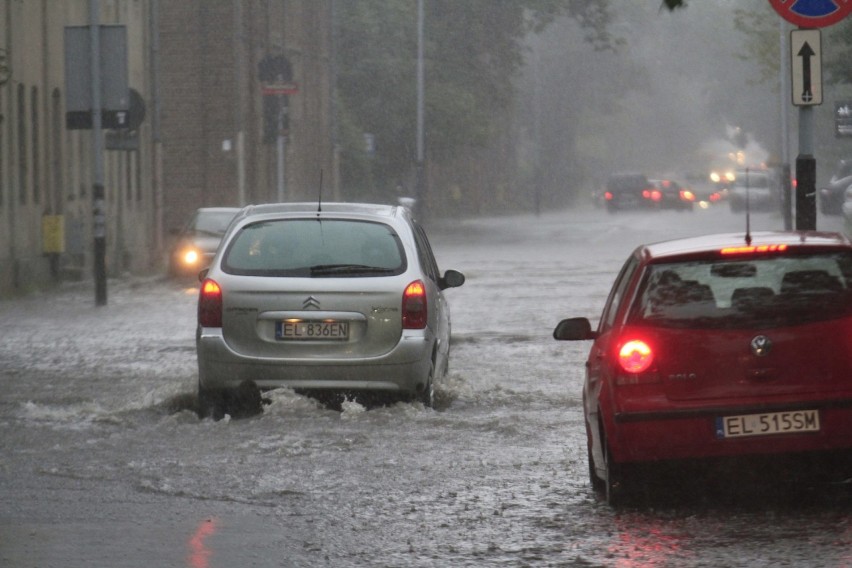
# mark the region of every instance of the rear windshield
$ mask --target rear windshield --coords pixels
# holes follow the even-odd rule
[[[735,185],[742,188],[766,188],[770,187],[770,179],[768,175],[761,173],[755,173],[751,172],[747,174],[744,171],[736,175]]]
[[[662,327],[751,328],[787,326],[852,316],[852,253],[843,253],[773,256],[744,260],[712,260],[649,265],[645,272],[639,292],[628,316],[631,322]]]
[[[647,188],[649,183],[646,177],[640,174],[634,175],[618,175],[610,177],[607,183],[607,188],[611,191],[617,192],[640,191]]]
[[[223,257],[222,268],[226,273],[256,276],[330,277],[366,277],[399,275],[406,270],[406,259],[399,237],[391,227],[381,223],[347,220],[302,220],[279,220],[253,223],[242,228],[229,243]]]
[[[197,213],[191,224],[191,230],[196,232],[219,236],[223,235],[234,217],[236,216],[236,212],[228,211],[206,211]]]

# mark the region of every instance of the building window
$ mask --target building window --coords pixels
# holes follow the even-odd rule
[[[31,139],[33,171],[33,200],[37,205],[41,200],[41,187],[39,139],[39,120],[38,87],[32,87],[31,92]]]
[[[64,208],[63,179],[63,170],[64,172],[62,137],[63,129],[61,99],[61,94],[58,88],[53,90],[51,104],[51,133],[53,152],[52,150],[51,179],[51,194],[53,197],[53,203],[54,213],[58,214],[62,214]]]
[[[22,205],[27,203],[27,156],[26,133],[26,111],[25,88],[23,85],[19,85],[17,91],[17,137],[19,200]]]

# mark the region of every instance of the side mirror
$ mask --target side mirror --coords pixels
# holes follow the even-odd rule
[[[565,319],[559,322],[554,330],[553,335],[554,339],[559,340],[592,340],[597,337],[597,333],[591,329],[590,321],[586,318],[582,317]]]
[[[440,278],[439,285],[442,290],[449,288],[459,287],[463,285],[465,281],[465,277],[463,273],[455,270],[447,270],[444,275]]]
[[[203,282],[207,275],[209,271],[209,268],[203,268],[198,274],[198,278],[199,282]]]

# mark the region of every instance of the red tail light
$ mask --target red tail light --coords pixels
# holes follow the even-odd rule
[[[695,195],[689,190],[681,190],[680,195],[681,199],[685,201],[689,201],[691,202],[695,201]]]
[[[624,344],[619,351],[618,359],[620,365],[625,372],[636,374],[641,373],[647,370],[653,362],[654,356],[650,347],[644,342],[640,340],[632,340]]]
[[[404,329],[424,329],[427,324],[428,314],[426,292],[425,286],[422,281],[418,280],[409,284],[404,291],[402,305],[402,321]]]
[[[604,196],[605,200],[610,201],[612,200],[614,196],[613,195],[611,192],[607,191],[604,194]]]
[[[220,286],[213,279],[205,279],[202,283],[200,289],[198,308],[198,322],[201,327],[222,327],[222,294]]]

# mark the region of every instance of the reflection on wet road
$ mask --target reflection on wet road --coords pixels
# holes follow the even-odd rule
[[[561,317],[586,316],[596,321],[611,282],[625,257],[640,242],[714,231],[741,231],[743,222],[723,208],[684,213],[608,215],[601,210],[435,223],[432,232],[439,264],[465,271],[468,283],[447,293],[452,310],[454,339],[449,377],[436,387],[437,409],[402,403],[371,408],[346,400],[338,411],[287,390],[269,392],[262,414],[240,420],[200,420],[195,412],[194,297],[184,285],[158,279],[112,282],[109,307],[93,308],[91,290],[84,284],[0,304],[0,383],[0,565],[84,567],[228,566],[848,566],[852,561],[852,519],[848,489],[844,484],[779,483],[770,471],[741,462],[723,476],[697,483],[678,475],[651,498],[616,512],[598,501],[589,487],[580,389],[587,346],[553,341],[551,331]],[[765,213],[752,219],[752,229],[777,228],[781,219]]]

